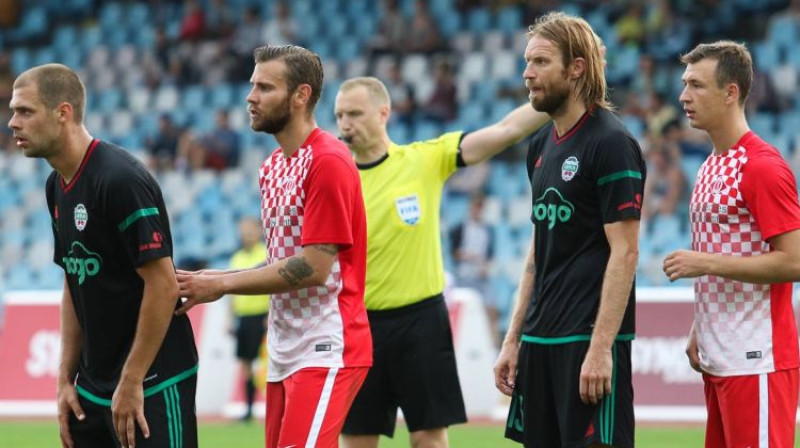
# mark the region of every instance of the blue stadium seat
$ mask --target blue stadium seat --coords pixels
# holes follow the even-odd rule
[[[107,32],[111,30],[118,29],[123,21],[128,19],[126,14],[124,15],[122,3],[117,2],[105,2],[101,8],[99,18],[100,27]]]
[[[489,10],[483,7],[476,8],[469,11],[467,21],[468,23],[467,28],[472,32],[478,34],[483,34],[489,31],[492,25],[491,23],[492,19]]]
[[[461,16],[451,11],[450,12],[437,16],[439,29],[443,37],[448,39],[453,36],[456,32],[461,31]]]
[[[207,90],[204,86],[198,85],[193,85],[183,89],[181,96],[182,107],[189,109],[200,110],[207,106],[206,95]]]
[[[36,289],[38,286],[33,272],[27,264],[23,263],[19,263],[10,267],[6,274],[7,278],[6,287],[10,290],[23,290]]]
[[[523,16],[520,8],[516,6],[507,6],[499,11],[497,17],[497,28],[502,31],[515,31],[523,27],[522,20],[523,22]]]
[[[748,119],[749,124],[752,130],[756,133],[763,136],[775,134],[775,124],[776,120],[773,114],[767,113],[754,113],[749,116]]]
[[[752,47],[754,63],[758,69],[768,72],[778,67],[780,63],[780,54],[778,46],[771,42],[765,41],[767,42],[758,42]]]
[[[16,47],[11,52],[11,68],[14,73],[20,73],[24,71],[33,66],[31,59],[31,51],[26,47]]]
[[[515,258],[515,244],[511,228],[506,223],[500,222],[493,226],[494,246],[494,259],[500,261],[510,260]]]

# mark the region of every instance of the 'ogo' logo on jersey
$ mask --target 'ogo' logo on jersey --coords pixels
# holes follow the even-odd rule
[[[534,202],[532,214],[535,222],[543,222],[547,221],[547,226],[548,230],[552,230],[558,222],[564,223],[570,220],[575,210],[574,205],[565,199],[557,189],[550,187],[538,198]]]
[[[83,284],[87,276],[91,277],[97,274],[101,268],[102,258],[97,254],[90,251],[78,241],[72,243],[68,256],[62,258],[67,274],[72,275],[77,275],[79,285]]]

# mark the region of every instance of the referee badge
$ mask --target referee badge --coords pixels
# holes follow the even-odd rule
[[[573,156],[566,159],[562,164],[561,171],[561,176],[564,181],[571,181],[577,173],[579,166],[579,162],[577,158]]]
[[[403,222],[409,225],[415,225],[419,222],[421,214],[421,209],[418,196],[414,194],[411,195],[400,197],[396,199],[396,209]]]
[[[74,220],[76,227],[78,231],[83,231],[87,225],[88,217],[88,213],[86,207],[82,204],[78,204],[74,210]]]

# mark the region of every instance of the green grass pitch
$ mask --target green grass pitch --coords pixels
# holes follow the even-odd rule
[[[263,422],[245,424],[201,421],[199,427],[200,447],[216,448],[263,447]],[[60,448],[57,424],[53,421],[20,421],[6,420],[0,422],[0,448]],[[685,427],[660,426],[654,427],[642,426],[636,429],[636,447],[648,448],[701,447],[703,443],[703,430],[701,426]],[[502,425],[463,425],[450,428],[450,447],[455,448],[518,448],[522,446],[502,438]],[[409,448],[408,435],[402,424],[398,424],[398,430],[394,439],[381,438],[380,448]]]

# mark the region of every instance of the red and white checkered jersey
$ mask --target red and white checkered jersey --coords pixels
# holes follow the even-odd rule
[[[712,153],[699,169],[690,204],[690,214],[693,251],[740,257],[755,256],[771,251],[769,238],[800,228],[800,208],[794,176],[778,151],[752,132],[748,132],[722,156]],[[798,367],[799,363],[798,338],[792,306],[792,283],[774,284],[750,284],[709,275],[695,279],[695,325],[703,369],[712,375],[725,376],[757,374]]]
[[[268,382],[278,382],[304,367],[347,367],[372,366],[372,341],[363,299],[366,267],[366,220],[360,182],[356,167],[346,146],[330,134],[315,127],[304,143],[288,159],[279,148],[267,158],[260,169],[261,213],[267,248],[267,259],[270,264],[297,254],[308,244],[337,244],[339,251],[324,287],[311,287],[271,296],[268,330]]]

